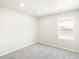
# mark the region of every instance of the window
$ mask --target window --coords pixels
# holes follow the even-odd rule
[[[58,39],[73,40],[74,40],[75,30],[75,17],[65,17],[67,18],[62,18],[58,19]]]

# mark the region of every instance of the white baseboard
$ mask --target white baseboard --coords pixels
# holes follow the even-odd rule
[[[66,48],[59,46],[52,44],[46,42],[42,42],[38,41],[37,43],[38,43],[50,46],[63,49],[66,50],[76,53],[78,53],[79,55],[79,51],[78,50],[74,50],[69,48]]]
[[[16,48],[18,49],[8,51],[4,53],[0,54],[0,56],[3,56],[10,53],[17,51],[25,47],[31,46],[32,45],[36,43],[37,42],[33,42],[31,43],[26,45],[22,47]]]
[[[77,53],[79,53],[79,51],[67,48],[66,48],[59,46],[58,46],[51,44],[45,42],[41,42],[37,41],[38,42],[34,42],[27,45],[14,50],[11,50],[1,54],[0,55],[1,56],[14,52],[19,50],[25,47],[31,46],[32,45],[36,43],[38,43],[50,46],[63,49],[70,51]]]

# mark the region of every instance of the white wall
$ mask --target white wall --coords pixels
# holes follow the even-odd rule
[[[36,39],[37,39],[37,35],[36,37],[37,33],[37,20],[34,18],[30,16],[22,14],[23,13],[19,13],[5,8],[0,7],[0,56],[6,54],[10,52],[12,52],[19,49],[30,45],[34,43],[35,43]]]
[[[53,46],[54,46],[66,49],[71,50],[77,52],[79,52],[79,10],[73,10],[75,11],[71,11],[58,14],[52,15],[45,17],[39,19],[39,41],[38,42],[46,44]],[[75,32],[76,30],[75,35],[75,40],[58,40],[58,32],[57,34],[58,30],[57,32],[58,19],[62,17],[66,17],[64,18],[69,17],[73,17],[73,15],[76,19],[74,20],[76,21],[75,26],[76,24]]]

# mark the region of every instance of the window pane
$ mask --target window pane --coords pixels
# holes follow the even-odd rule
[[[71,17],[67,18],[62,18],[58,19],[58,39],[73,40],[74,40],[74,33],[75,29],[74,31],[75,27],[75,22],[74,17]]]

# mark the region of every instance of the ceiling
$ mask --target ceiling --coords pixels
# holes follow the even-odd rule
[[[0,0],[0,6],[1,6],[11,9],[21,12],[25,13],[29,15],[31,15],[37,17],[44,16],[50,14],[57,13],[70,10],[79,8],[79,0]]]

